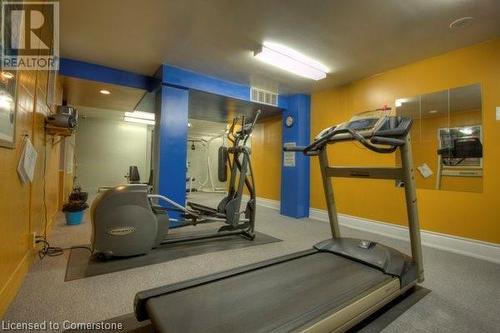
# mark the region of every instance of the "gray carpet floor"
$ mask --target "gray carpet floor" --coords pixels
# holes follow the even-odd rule
[[[134,269],[67,282],[63,282],[69,251],[58,257],[48,257],[32,266],[21,289],[3,319],[18,322],[62,321],[83,322],[95,322],[124,315],[133,312],[133,297],[138,291],[205,275],[310,248],[314,243],[329,238],[329,225],[324,222],[307,219],[298,220],[284,217],[272,209],[258,206],[257,230],[284,241],[260,246],[199,255]],[[383,330],[389,332],[500,332],[500,265],[435,249],[424,247],[424,261],[426,278],[423,287],[433,290]],[[77,226],[66,226],[62,214],[58,219],[49,237],[52,246],[70,247],[74,245],[89,243],[91,228],[88,212],[84,224]],[[375,240],[409,253],[409,243],[342,227],[342,235]],[[190,195],[198,201],[209,204],[217,204],[218,196],[200,193]]]

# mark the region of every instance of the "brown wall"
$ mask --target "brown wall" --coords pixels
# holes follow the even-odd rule
[[[50,110],[47,104],[46,93],[47,89],[48,73],[43,71],[18,71],[17,75],[16,140],[15,149],[0,148],[0,231],[0,256],[1,260],[0,271],[0,318],[4,314],[10,302],[15,296],[32,261],[35,253],[32,248],[32,233],[44,235],[58,209],[59,175],[58,177],[60,144],[58,138],[54,138],[45,135],[44,126],[44,118]],[[34,180],[32,184],[22,184],[17,174],[17,165],[22,152],[25,135],[29,137],[37,150],[38,154]],[[61,84],[57,84],[58,90],[56,102],[61,102]]]
[[[257,197],[275,200],[280,200],[281,181],[282,131],[282,125],[281,116],[261,120],[257,123],[252,135],[252,162],[255,175],[256,191]]]

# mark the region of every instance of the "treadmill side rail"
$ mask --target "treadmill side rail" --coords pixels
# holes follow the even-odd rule
[[[391,282],[382,284],[359,299],[343,308],[342,309],[322,318],[309,326],[305,326],[300,329],[300,333],[340,332],[344,332],[351,328],[358,323],[372,314],[397,297],[401,295],[402,291],[399,287],[399,281],[395,278]]]
[[[391,248],[378,243],[352,238],[333,238],[321,242],[314,245],[314,248],[321,252],[328,252],[340,255],[347,258],[363,263],[378,269],[385,273],[400,278],[401,288],[414,283],[417,279],[417,268],[415,263],[410,256]]]

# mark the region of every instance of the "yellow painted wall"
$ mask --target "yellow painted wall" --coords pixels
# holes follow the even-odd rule
[[[31,242],[31,233],[35,232],[40,235],[44,234],[47,226],[49,227],[58,208],[58,190],[59,145],[57,139],[53,142],[51,137],[45,137],[44,126],[44,117],[49,111],[47,104],[46,92],[48,79],[47,72],[21,71],[18,74],[16,118],[16,145],[14,149],[0,148],[0,256],[1,260],[0,271],[0,318],[4,314],[9,304],[15,296],[34,257]],[[25,135],[30,137],[38,153],[34,180],[32,184],[22,184],[17,174],[17,165],[23,149],[23,141]],[[45,186],[45,201],[47,209],[45,215],[44,192]],[[46,168],[43,167],[46,154]],[[45,216],[48,220],[46,225]]]
[[[280,200],[281,172],[281,162],[282,150],[281,145],[282,137],[281,116],[264,119],[259,121],[254,130],[252,136],[252,156],[251,156],[255,177],[257,197],[266,198],[274,200]]]
[[[417,190],[421,223],[422,229],[496,243],[500,243],[500,230],[498,213],[500,181],[498,169],[500,162],[500,121],[495,121],[495,107],[500,105],[500,38],[490,41],[417,62],[364,79],[339,88],[312,93],[312,137],[324,127],[347,120],[355,113],[387,105],[394,107],[394,102],[397,97],[412,96],[477,83],[482,85],[484,166],[483,193],[443,191],[421,189]],[[395,188],[393,183],[388,181],[337,179],[333,181],[339,212],[347,214],[402,225],[406,225],[406,215],[403,199],[403,190]],[[385,155],[372,153],[352,143],[344,143],[331,148],[331,162],[339,164],[354,164],[364,161],[370,165],[394,164],[395,158],[393,154]],[[311,206],[318,208],[325,208],[317,159],[312,159],[311,172]]]

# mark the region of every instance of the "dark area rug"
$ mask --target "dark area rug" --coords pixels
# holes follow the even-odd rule
[[[281,241],[281,240],[262,233],[256,232],[256,238],[252,241],[248,240],[240,236],[232,236],[168,244],[163,245],[153,250],[149,254],[139,256],[124,258],[119,258],[106,261],[99,261],[92,256],[89,250],[82,246],[72,247],[66,269],[65,281],[69,281],[135,268],[165,262],[176,259],[208,253],[249,247],[272,243]]]

